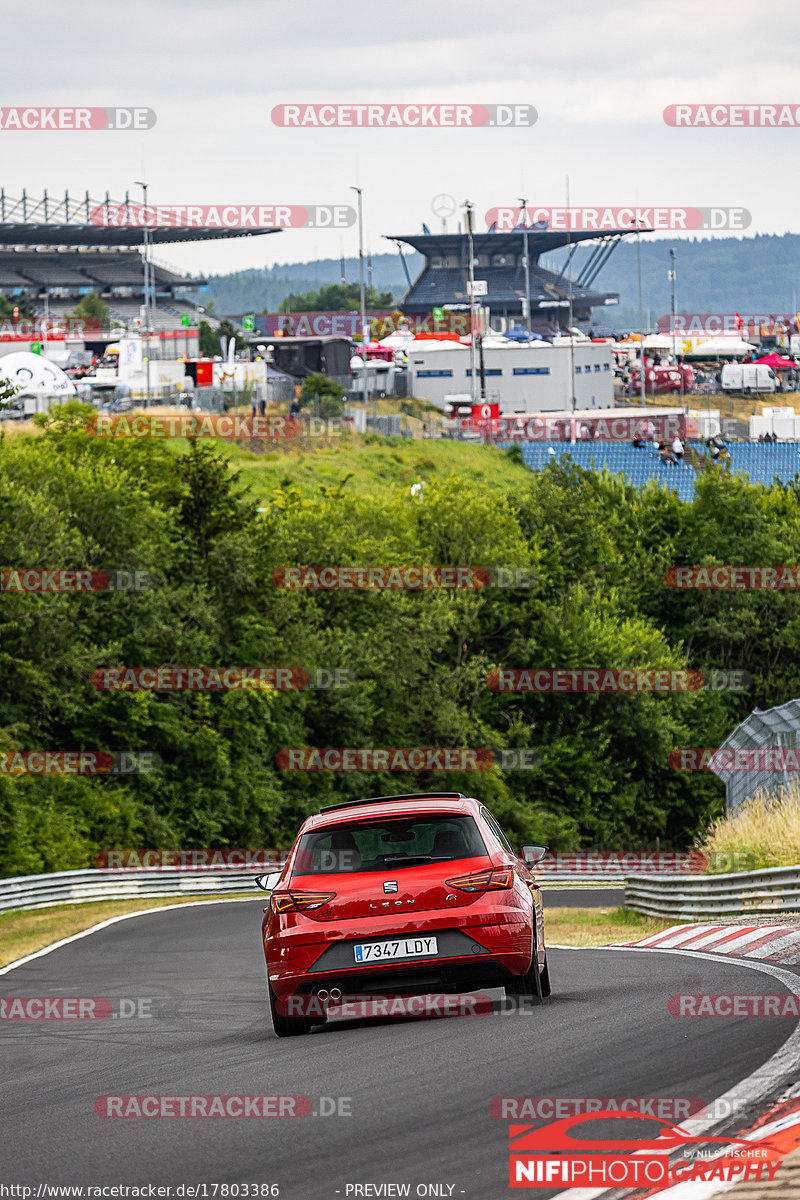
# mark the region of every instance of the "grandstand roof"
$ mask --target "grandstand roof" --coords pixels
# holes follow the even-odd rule
[[[559,310],[567,310],[572,301],[574,320],[590,319],[592,307],[619,303],[618,294],[596,291],[590,286],[622,236],[638,231],[629,228],[605,231],[566,231],[529,228],[508,233],[484,232],[472,234],[472,248],[475,259],[485,256],[489,261],[475,266],[476,273],[486,285],[486,291],[478,303],[493,313],[520,314],[524,311],[525,277],[522,262],[526,232],[528,245],[531,320],[556,320]],[[425,257],[424,269],[410,287],[400,306],[405,313],[428,312],[434,307],[468,304],[467,279],[470,240],[465,232],[436,234],[392,235],[389,240],[410,245]],[[538,266],[539,255],[573,243],[591,241],[595,243],[577,278],[572,280],[563,272],[559,275]],[[440,266],[436,259],[446,260]]]
[[[128,204],[128,195],[121,201],[112,201],[107,194],[102,200],[92,199],[87,192],[82,200],[72,197],[66,192],[62,198],[49,197],[46,192],[41,199],[27,196],[25,190],[19,200],[9,196],[0,188],[0,247],[79,246],[99,248],[130,248],[140,246],[144,238],[144,229],[136,227],[93,224],[91,214],[107,204],[112,210]],[[149,228],[149,241],[153,244],[248,237],[281,232],[280,228],[226,228],[205,226],[188,228],[163,226]]]
[[[617,238],[635,231],[629,228],[606,231],[565,231],[528,229],[528,252],[531,259],[536,259],[539,255],[567,245],[593,239]],[[467,241],[467,233],[447,233],[439,234],[386,235],[390,240],[409,244],[426,257],[432,254],[451,255],[460,254]],[[473,247],[475,254],[486,252],[498,253],[509,252],[522,253],[524,230],[505,233],[478,232],[473,234]]]

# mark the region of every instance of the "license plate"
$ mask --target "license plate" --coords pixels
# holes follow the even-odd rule
[[[437,938],[433,937],[420,937],[418,938],[404,938],[396,940],[367,944],[359,944],[354,947],[354,956],[357,963],[417,957],[435,956],[438,952]]]

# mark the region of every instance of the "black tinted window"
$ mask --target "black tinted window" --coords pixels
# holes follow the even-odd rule
[[[469,816],[420,816],[349,824],[311,831],[301,838],[292,874],[296,875],[384,871],[393,871],[432,862],[486,855],[486,849],[474,820]]]

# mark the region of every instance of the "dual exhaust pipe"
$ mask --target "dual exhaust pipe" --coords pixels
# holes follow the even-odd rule
[[[339,987],[334,987],[329,990],[324,988],[316,989],[313,994],[323,1003],[328,1002],[332,1005],[338,1005],[342,998],[342,991]]]

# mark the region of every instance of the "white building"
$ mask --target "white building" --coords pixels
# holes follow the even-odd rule
[[[486,401],[499,403],[501,416],[570,409],[574,395],[576,409],[589,409],[614,407],[614,363],[610,346],[576,338],[571,349],[569,338],[556,338],[555,342],[507,343],[488,338],[483,343]],[[468,394],[471,386],[470,353],[468,345],[451,341],[415,340],[407,346],[410,389],[414,397],[425,399],[443,409],[447,408],[446,396]],[[476,349],[476,374],[480,376],[480,360]],[[570,376],[574,366],[574,384]]]

